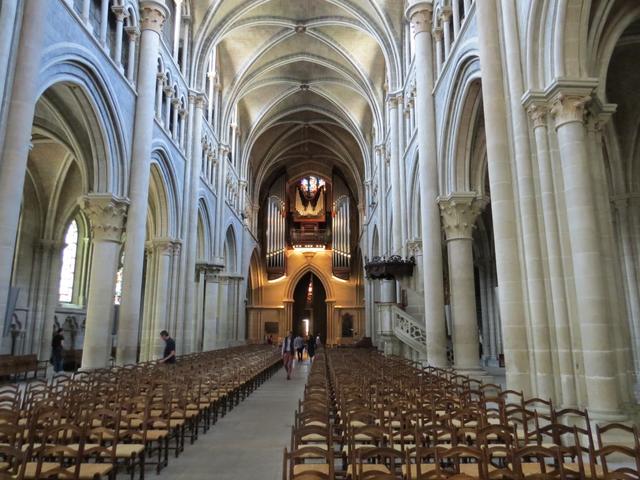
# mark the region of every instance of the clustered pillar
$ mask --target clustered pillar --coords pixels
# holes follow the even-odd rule
[[[80,199],[80,204],[85,213],[90,220],[93,244],[91,263],[90,287],[87,302],[87,312],[82,362],[82,369],[103,368],[107,366],[111,355],[113,320],[113,308],[116,276],[121,246],[122,235],[128,204],[126,200],[107,194],[91,194]]]
[[[411,4],[407,12],[407,17],[411,22],[415,38],[416,92],[416,109],[418,128],[419,177],[421,188],[421,205],[424,295],[425,299],[425,321],[427,333],[427,360],[430,365],[442,367],[447,365],[446,348],[446,330],[444,312],[444,297],[440,213],[437,201],[438,193],[438,176],[435,128],[436,129],[434,100],[432,92],[434,83],[433,60],[433,49],[431,32],[433,7],[430,2],[420,1]]]
[[[444,229],[446,236],[449,265],[449,277],[453,324],[453,342],[454,364],[457,369],[468,372],[476,373],[480,371],[479,337],[477,317],[472,242],[472,234],[475,222],[483,207],[483,202],[475,198],[475,194],[454,194],[440,200]]]
[[[141,2],[141,33],[138,78],[138,93],[134,126],[129,194],[130,204],[126,228],[127,234],[124,257],[125,261],[123,275],[123,295],[120,311],[118,334],[118,344],[116,360],[118,364],[134,363],[138,360],[139,330],[140,325],[144,255],[151,160],[151,145],[153,129],[157,60],[161,31],[168,12],[163,2],[156,0],[146,0]]]

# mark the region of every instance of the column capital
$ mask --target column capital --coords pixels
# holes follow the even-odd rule
[[[167,78],[167,76],[165,72],[158,72],[156,75],[156,79],[161,83],[163,83]]]
[[[558,128],[567,123],[576,122],[581,123],[585,122],[586,107],[591,100],[591,96],[571,93],[560,93],[551,100],[551,113],[555,119],[555,126]]]
[[[431,32],[432,23],[433,7],[432,2],[428,1],[415,1],[409,6],[405,12],[405,16],[411,23],[414,36],[425,31],[427,33]]]
[[[433,29],[433,35],[437,42],[441,41],[443,37],[443,31],[442,27],[437,27]]]
[[[123,5],[112,5],[111,8],[112,11],[116,17],[116,20],[122,22],[128,15],[128,13],[126,9]]]
[[[441,212],[443,223],[443,228],[446,235],[447,241],[461,239],[471,239],[476,219],[486,205],[486,201],[477,198],[475,193],[452,193],[446,197],[442,197],[438,200]]]
[[[174,93],[173,89],[170,85],[166,85],[164,88],[165,95],[167,99],[171,99],[172,98]]]
[[[164,0],[141,0],[140,5],[141,14],[140,18],[141,30],[152,30],[159,34],[160,34],[168,14],[168,10],[165,4]]]
[[[444,22],[448,21],[451,17],[452,15],[452,11],[451,7],[447,6],[445,7],[443,7],[441,11],[441,17]]]
[[[197,108],[203,109],[206,104],[206,98],[204,94],[196,91],[191,90],[190,89],[188,98],[190,103],[195,104],[193,105]]]
[[[140,35],[140,29],[136,26],[128,26],[124,28],[124,30],[127,34],[130,41],[137,41]]]
[[[527,111],[533,123],[534,128],[547,127],[547,117],[549,113],[549,108],[544,104],[536,103],[534,104],[530,104]]]
[[[118,197],[111,194],[97,194],[93,193],[80,197],[78,201],[80,206],[90,220],[94,241],[121,242],[121,238],[127,213],[129,203],[128,199]]]
[[[403,103],[403,96],[402,92],[398,92],[394,93],[388,93],[386,99],[387,103],[389,104],[390,108],[396,108],[397,106],[401,106]]]
[[[154,252],[158,254],[163,255],[169,256],[173,254],[174,244],[174,239],[168,238],[157,238],[151,241]]]

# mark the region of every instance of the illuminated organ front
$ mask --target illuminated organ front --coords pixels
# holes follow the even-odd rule
[[[351,234],[357,230],[354,219],[350,215],[353,196],[339,173],[333,172],[330,179],[312,173],[285,179],[285,173],[273,182],[266,198],[265,209],[266,215],[263,241],[266,254],[267,271],[270,279],[280,278],[286,270],[286,250],[312,251],[331,250],[333,275],[343,278],[348,278],[351,267],[351,253],[356,243]]]

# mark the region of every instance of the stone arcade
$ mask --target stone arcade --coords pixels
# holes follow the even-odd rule
[[[640,152],[637,138],[640,103],[640,7],[629,0],[245,0],[0,0],[0,314],[3,322],[2,353],[48,359],[54,328],[63,328],[67,349],[80,355],[83,370],[158,359],[163,347],[157,333],[166,328],[177,341],[178,354],[281,339],[289,329],[320,336],[327,345],[353,344],[367,336],[379,350],[439,367],[451,366],[472,376],[505,375],[507,387],[566,407],[587,408],[595,420],[634,419],[640,387]],[[396,258],[416,263],[410,273],[366,276],[364,265]]]

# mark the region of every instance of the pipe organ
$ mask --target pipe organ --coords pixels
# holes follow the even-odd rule
[[[348,280],[351,274],[351,257],[355,242],[354,233],[358,231],[357,227],[358,217],[357,212],[353,207],[353,196],[340,172],[333,171],[327,177],[312,173],[293,175],[289,177],[285,174],[275,179],[265,194],[260,218],[263,247],[268,278],[272,280],[285,275],[288,256],[295,251],[325,251],[331,260],[331,268],[334,276]]]

